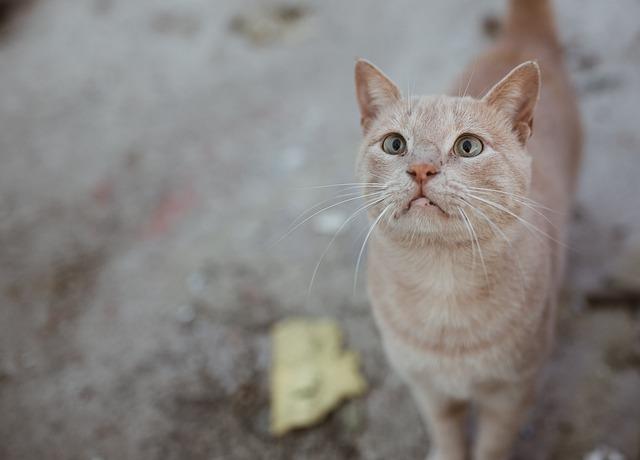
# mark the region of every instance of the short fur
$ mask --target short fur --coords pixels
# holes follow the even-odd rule
[[[563,245],[580,153],[580,130],[574,94],[565,71],[548,0],[512,0],[503,35],[492,50],[475,61],[455,88],[468,87],[466,96],[426,96],[403,99],[396,85],[373,65],[360,59],[356,65],[356,86],[364,137],[355,168],[360,182],[380,184],[369,192],[385,191],[371,199],[370,216],[374,223],[369,260],[369,294],[390,362],[410,387],[431,435],[430,460],[462,460],[468,457],[464,427],[469,403],[476,405],[478,424],[473,450],[475,460],[499,460],[508,458],[514,439],[534,397],[535,378],[552,346],[557,293],[564,268],[565,253]],[[472,133],[484,141],[484,152],[473,158],[460,157],[452,150],[456,138],[465,133]],[[399,133],[408,141],[405,154],[391,156],[382,150],[382,140],[390,133]],[[411,169],[426,165],[436,172],[418,182]],[[425,207],[409,205],[420,194],[433,204]]]

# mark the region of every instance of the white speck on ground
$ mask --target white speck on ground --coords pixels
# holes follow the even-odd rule
[[[603,446],[587,454],[584,458],[584,460],[625,460],[625,457],[619,452],[611,448]]]
[[[344,212],[336,211],[327,211],[313,218],[313,229],[318,233],[322,235],[333,235],[337,231],[347,218],[347,216]]]

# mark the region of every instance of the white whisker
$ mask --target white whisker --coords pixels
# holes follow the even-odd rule
[[[384,208],[384,209],[375,220],[369,229],[366,235],[359,253],[356,264],[355,268],[354,277],[353,291],[354,297],[356,293],[358,274],[361,261],[366,245],[373,231],[378,223],[389,209],[393,206],[391,204]]]
[[[292,228],[285,232],[285,234],[276,241],[274,242],[272,246],[277,244],[302,225],[317,215],[325,211],[345,203],[353,201],[358,199],[370,197],[375,196],[379,196],[387,192],[383,190],[360,196],[349,198],[333,204],[313,213],[302,221],[297,224]]]
[[[295,226],[307,213],[312,212],[316,209],[334,200],[351,197],[356,197],[362,194],[362,191],[355,191],[347,193],[342,193],[329,198],[323,200],[311,206],[303,211],[297,216],[295,218],[287,228],[285,231],[285,233]]]
[[[351,216],[347,218],[337,230],[322,253],[314,269],[309,285],[307,295],[308,296],[310,295],[314,281],[322,261],[326,255],[328,251],[344,227],[354,218],[361,212],[370,208],[383,201],[386,197],[383,197],[379,199],[374,199],[358,209]]]
[[[472,271],[475,267],[476,259],[476,250],[475,246],[472,232],[467,220],[463,214],[462,209],[458,206],[458,211],[460,215],[470,239],[471,243],[472,255]]]
[[[487,192],[492,192],[500,194],[509,196],[515,199],[519,199],[526,202],[531,205],[535,207],[559,214],[565,214],[561,212],[545,206],[528,197],[500,190],[484,188],[474,187],[467,187],[471,190]]]
[[[470,76],[464,91],[462,97],[460,98],[462,98],[466,97],[468,89],[469,89],[470,85],[475,73],[476,67],[475,63],[474,62]]]
[[[521,291],[523,302],[525,299],[525,288],[526,280],[522,266],[519,259],[516,257],[517,253],[508,237],[505,234],[486,214],[476,207],[472,205],[465,200],[461,197],[459,197],[462,203],[468,206],[473,211],[485,220],[490,226],[495,233],[502,237],[514,254],[514,259],[518,267],[520,274],[522,283],[521,284]]]
[[[461,96],[459,94],[459,98],[456,104],[456,112],[459,112],[463,102],[464,97],[466,97],[471,82],[474,76],[476,67],[475,63],[474,62],[471,72],[470,76],[468,80],[465,88]]]
[[[324,185],[310,186],[295,188],[295,190],[321,189],[325,188],[344,187],[350,186],[366,188],[367,187],[384,187],[387,185],[376,183],[342,183],[340,184],[332,184]]]
[[[378,175],[372,172],[369,172],[367,173],[375,178],[379,179],[383,181],[387,181],[389,178],[390,177],[386,177]]]
[[[468,196],[477,200],[483,202],[488,205],[504,212],[510,215],[519,221],[523,225],[528,229],[535,232],[564,247],[570,249],[567,245],[560,241],[552,237],[534,225],[502,206],[489,200],[470,194]]]
[[[467,215],[462,208],[458,207],[459,210],[462,214],[466,220],[469,225],[474,239],[478,248],[478,251],[487,284],[489,283],[488,273],[486,267],[478,237],[473,225]]]
[[[521,205],[526,207],[543,218],[553,227],[558,231],[558,227],[543,213],[532,205],[512,195],[510,198]],[[476,191],[477,193],[486,194],[484,195],[492,196],[490,192]]]

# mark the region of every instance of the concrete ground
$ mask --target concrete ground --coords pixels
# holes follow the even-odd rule
[[[471,56],[490,44],[504,0],[293,1],[279,0],[86,0],[25,0],[15,9],[0,1],[0,386],[0,459],[420,459],[429,445],[410,397],[385,361],[364,293],[364,278],[352,296],[354,267],[365,224],[362,220],[338,237],[324,260],[309,296],[307,284],[336,224],[354,207],[334,207],[273,246],[299,212],[333,194],[303,186],[350,182],[359,129],[352,84],[353,58],[367,56],[414,93],[442,92]],[[630,460],[640,458],[640,215],[639,196],[640,1],[557,0],[558,23],[584,114],[586,156],[575,219],[566,306],[561,313],[558,344],[543,392],[518,445],[517,459],[580,459],[602,445],[614,448]],[[370,389],[365,396],[345,405],[319,426],[274,439],[268,433],[269,328],[276,320],[291,315],[330,316],[342,323],[349,347],[360,352]]]

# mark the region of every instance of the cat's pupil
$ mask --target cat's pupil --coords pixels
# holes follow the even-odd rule
[[[462,146],[464,151],[468,153],[470,152],[472,147],[472,143],[468,140],[465,140]]]
[[[395,139],[392,144],[393,149],[397,151],[398,150],[401,148],[402,144],[402,143],[399,139]]]

